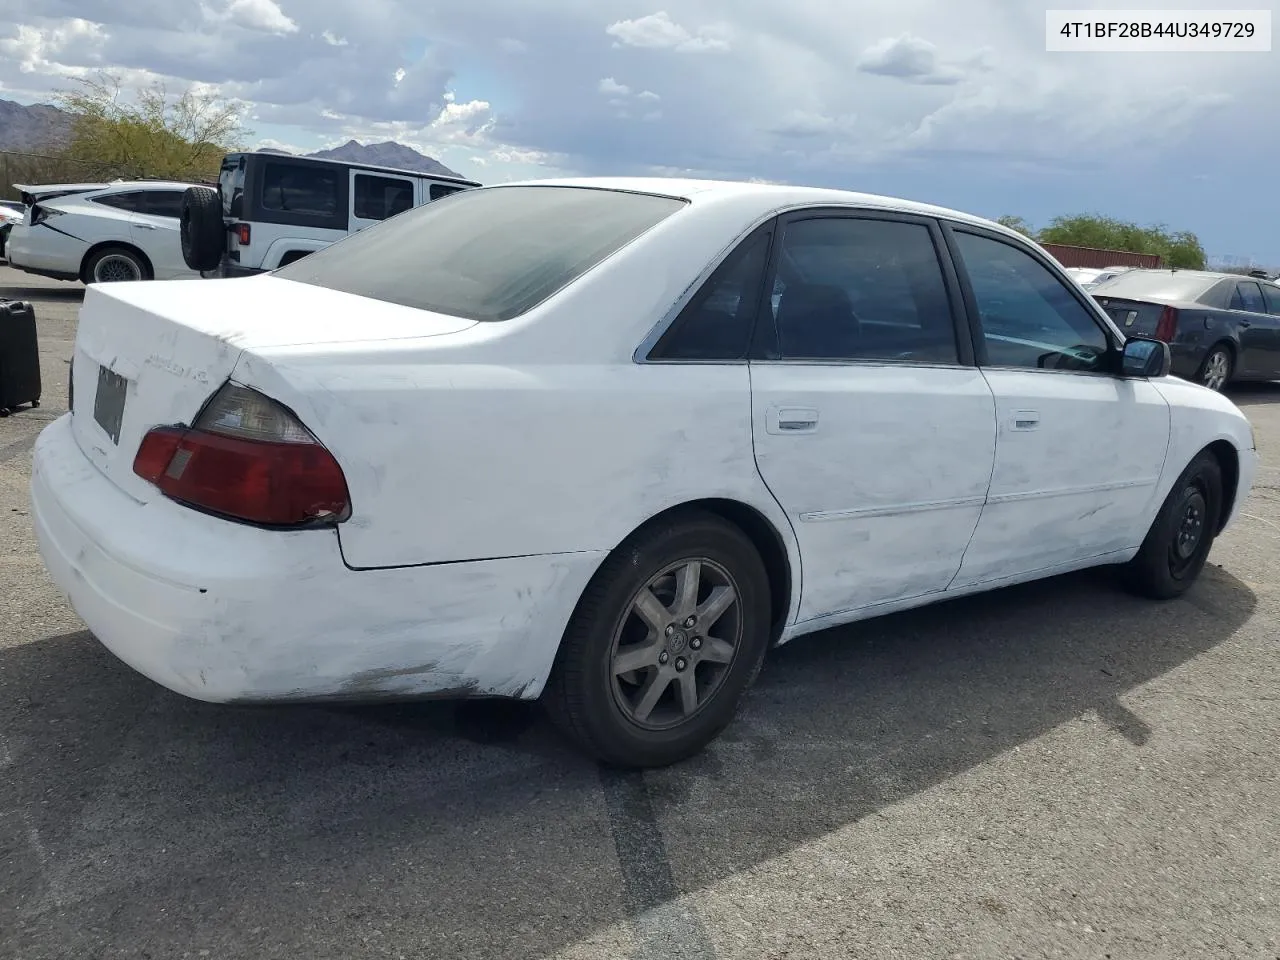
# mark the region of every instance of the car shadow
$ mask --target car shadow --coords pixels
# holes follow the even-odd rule
[[[1242,408],[1250,406],[1270,404],[1280,402],[1280,381],[1263,381],[1261,382],[1246,382],[1234,384],[1226,391],[1226,395],[1238,406]]]
[[[27,956],[176,956],[198,944],[220,957],[544,956],[613,928],[697,940],[698,918],[669,911],[678,897],[778,856],[943,782],[1090,713],[1139,748],[1159,732],[1123,705],[1124,694],[1214,648],[1249,618],[1257,601],[1244,584],[1212,565],[1187,597],[1159,605],[1119,592],[1105,571],[1073,575],[947,603],[797,640],[773,653],[735,724],[705,754],[676,767],[639,774],[599,769],[561,741],[533,705],[498,702],[401,704],[371,707],[225,707],[183,700],[130,671],[82,632],[0,650],[0,706],[8,763],[0,793],[0,844],[12,868],[0,873],[0,954]]]
[[[84,298],[85,288],[82,284],[69,282],[66,286],[53,287],[47,286],[16,286],[0,285],[0,300],[57,301],[79,301]]]

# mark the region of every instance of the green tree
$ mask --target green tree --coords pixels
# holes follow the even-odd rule
[[[1005,215],[997,218],[997,222],[1026,236],[1034,238],[1035,234],[1032,228],[1022,217],[1010,215]]]
[[[98,165],[121,177],[154,177],[180,179],[215,179],[223,154],[238,148],[249,133],[241,127],[239,107],[212,93],[197,93],[190,87],[174,98],[161,83],[143,90],[130,100],[122,95],[120,79],[104,71],[96,78],[78,78],[80,88],[56,97],[59,106],[73,115],[70,141],[65,153],[69,158]]]
[[[1056,217],[1036,235],[1037,242],[1101,248],[1160,255],[1167,266],[1189,269],[1205,269],[1206,254],[1196,235],[1187,231],[1170,232],[1162,223],[1145,227],[1115,218],[1094,215],[1077,215],[1066,217]]]

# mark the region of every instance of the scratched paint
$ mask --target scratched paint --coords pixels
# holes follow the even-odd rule
[[[1240,504],[1254,474],[1247,421],[1229,400],[1189,384],[887,365],[637,364],[635,349],[676,308],[734,240],[770,214],[806,203],[895,209],[990,225],[962,214],[883,198],[801,188],[615,181],[621,187],[685,192],[694,202],[524,316],[504,323],[477,323],[264,276],[248,279],[95,286],[86,293],[75,351],[77,412],[47,427],[34,451],[33,514],[45,565],[86,623],[121,659],[170,688],[205,700],[354,699],[426,695],[538,696],[573,607],[604,556],[646,520],[675,505],[712,497],[748,505],[772,525],[785,547],[793,583],[783,640],[828,625],[1132,555],[1179,471],[1204,444],[1223,439],[1241,452]],[[171,503],[131,471],[144,432],[160,423],[187,423],[228,377],[259,390],[292,408],[341,463],[352,495],[353,515],[338,531],[272,532],[221,521]],[[100,364],[129,380],[119,443],[112,442],[91,416]],[[771,408],[822,405],[820,435],[783,437],[768,428]],[[1041,414],[1038,432],[1010,426],[1029,409]]]

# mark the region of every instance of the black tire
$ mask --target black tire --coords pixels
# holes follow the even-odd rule
[[[769,581],[765,566],[751,541],[739,528],[712,514],[689,511],[655,523],[629,538],[608,557],[582,596],[565,632],[543,699],[552,720],[586,751],[607,764],[630,768],[662,767],[700,752],[732,722],[741,699],[758,674],[769,645],[771,630]],[[723,620],[712,619],[705,640],[692,629],[669,638],[653,627],[647,632],[634,611],[634,599],[660,575],[693,559],[700,563],[708,590],[714,574],[735,591],[737,606],[732,609],[733,652],[727,664],[712,656],[713,644],[725,643],[710,634]],[[659,729],[640,725],[623,689],[633,690],[641,701],[648,684],[663,687],[659,702],[667,711],[691,712],[676,702],[686,680],[696,689],[700,677],[710,690],[690,714]],[[619,636],[637,625],[647,640],[627,649],[660,647],[667,659],[624,675],[617,672],[614,656]],[[683,660],[687,674],[674,675]],[[679,609],[678,597],[665,612]],[[633,685],[625,677],[646,679]]]
[[[226,248],[226,233],[220,196],[215,190],[202,187],[189,187],[183,195],[180,218],[180,239],[184,260],[189,268],[196,271],[211,271],[217,269],[221,262]]]
[[[1214,455],[1206,451],[1197,455],[1175,482],[1151,527],[1138,553],[1123,569],[1126,584],[1134,593],[1154,599],[1163,600],[1178,597],[1188,590],[1202,571],[1219,528],[1224,500],[1221,466]],[[1193,527],[1196,539],[1193,548],[1184,538]]]
[[[153,278],[150,265],[139,252],[131,248],[119,245],[111,245],[97,249],[84,261],[81,280],[86,284],[110,282],[149,280]]]
[[[1222,342],[1214,346],[1207,354],[1196,374],[1196,381],[1220,393],[1230,383],[1234,370],[1234,355],[1230,347]]]

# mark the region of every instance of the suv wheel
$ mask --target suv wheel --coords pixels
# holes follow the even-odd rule
[[[224,223],[221,199],[216,191],[202,187],[190,187],[183,194],[180,218],[180,239],[184,260],[189,269],[200,272],[216,270],[221,263],[226,246],[226,227]]]

